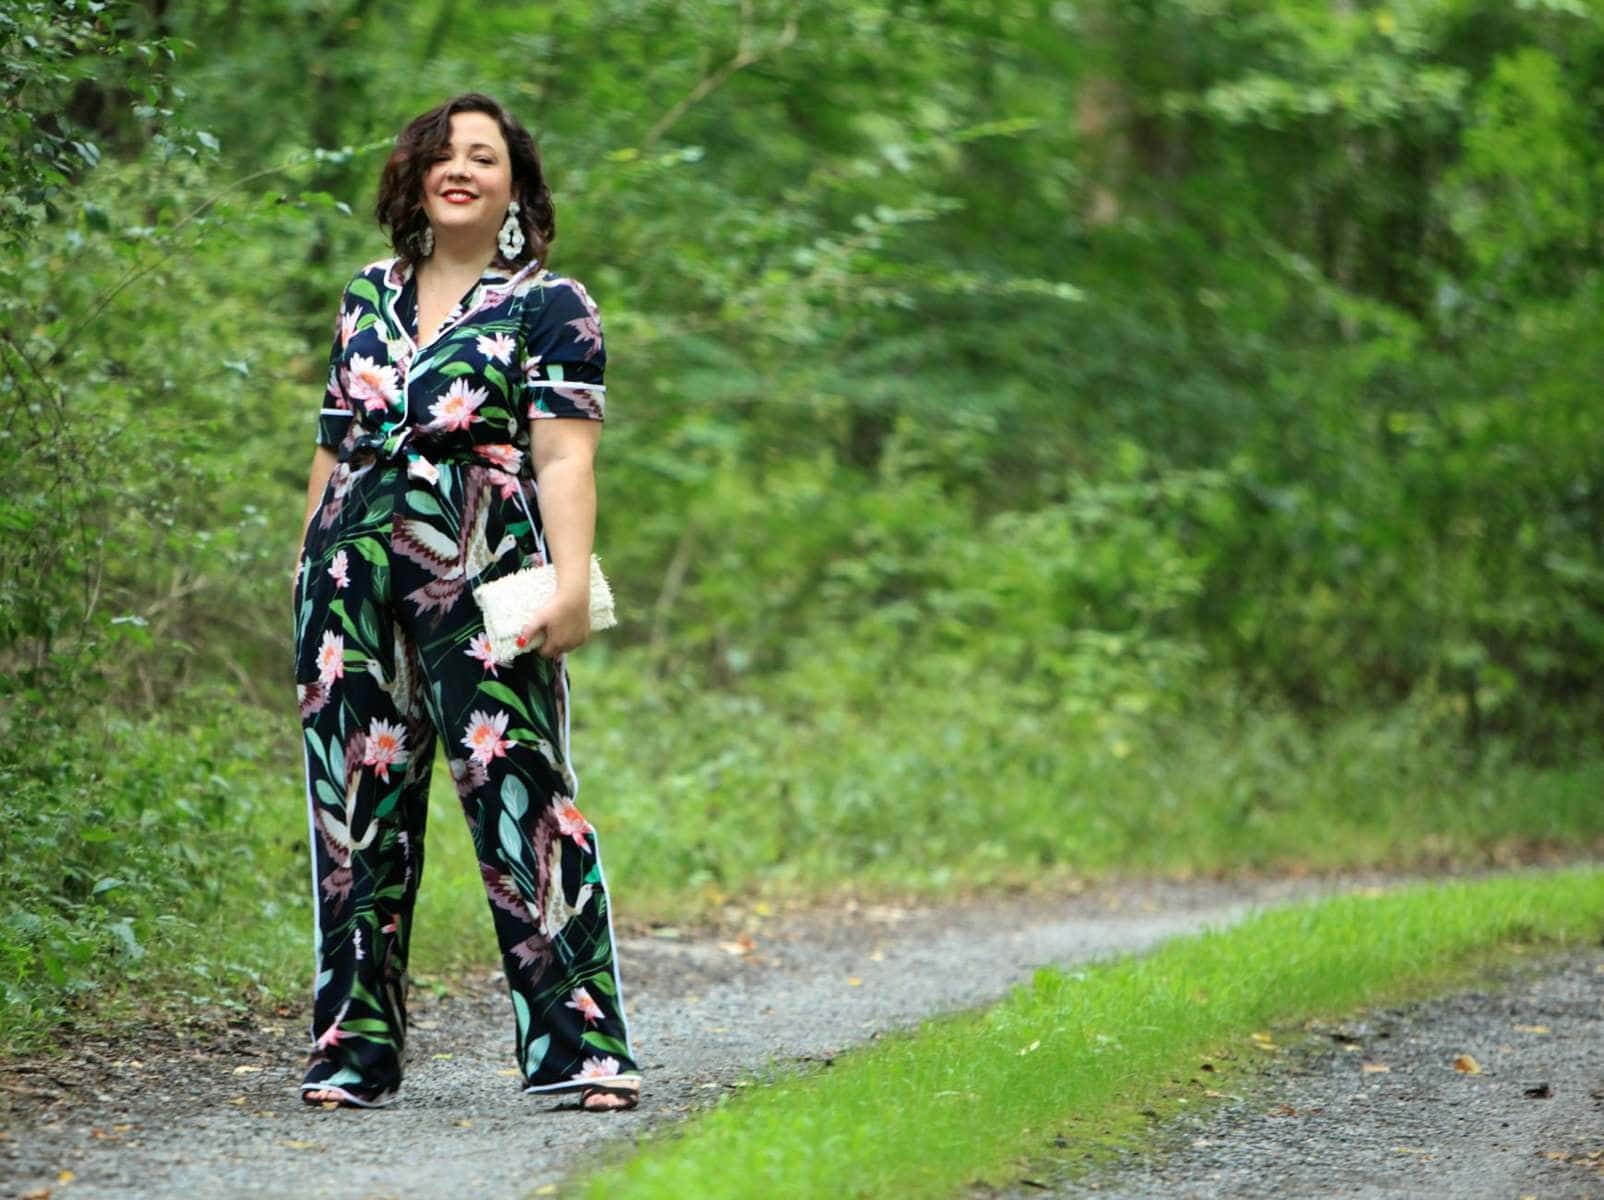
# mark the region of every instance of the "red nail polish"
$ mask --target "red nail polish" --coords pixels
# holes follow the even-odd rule
[[[527,638],[520,634],[516,639],[516,645],[520,648],[524,647],[527,643]]]

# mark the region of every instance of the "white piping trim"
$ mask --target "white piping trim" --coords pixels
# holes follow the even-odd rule
[[[606,389],[605,385],[586,383],[574,381],[550,380],[538,380],[536,381],[526,381],[524,386],[532,388],[543,387],[579,389],[586,389],[604,392]]]
[[[345,1102],[358,1108],[377,1108],[387,1106],[397,1098],[397,1093],[393,1090],[383,1093],[377,1098],[371,1101],[360,1099],[344,1087],[315,1083],[303,1083],[300,1090],[303,1094],[310,1091],[322,1091],[338,1095]]]
[[[310,870],[312,890],[313,938],[314,961],[313,978],[313,1008],[315,1013],[317,998],[316,982],[322,966],[321,949],[320,893],[318,882],[316,862],[318,838],[316,822],[315,798],[311,779],[311,749],[306,736],[306,727],[301,725],[301,745],[303,753],[303,770],[307,795]]]
[[[547,1085],[528,1085],[523,1088],[523,1094],[578,1092],[594,1086],[605,1089],[610,1081],[614,1082],[633,1079],[638,1085],[642,1079],[638,1073],[627,1072],[614,1075],[589,1078],[582,1080],[569,1080]]]
[[[607,884],[601,858],[599,835],[593,827],[591,835],[602,892],[607,901],[607,919],[609,940],[611,948],[611,962],[617,1012],[626,1051],[631,1061],[639,1068],[639,1061],[630,1038],[623,989],[618,967],[618,947],[613,925],[613,896]]]
[[[600,853],[599,835],[593,827],[591,833],[597,870],[603,894],[608,902],[606,911],[611,958],[611,964],[617,1011],[626,1052],[633,1063],[639,1066],[639,1060],[630,1039],[622,984],[618,966],[618,945],[613,923],[613,898],[606,881]],[[561,734],[561,750],[568,779],[573,790],[572,798],[578,800],[579,780],[570,752],[571,700],[565,656],[564,660],[557,668],[560,676],[553,682],[561,688],[563,723]],[[515,494],[533,531],[537,531],[536,540],[546,561],[550,561],[542,526],[536,523],[520,488]],[[545,1088],[529,1088],[525,1091],[543,1091],[560,1085],[549,1085]]]
[[[320,410],[320,415],[334,415],[350,417],[357,415],[350,409],[324,408]]]

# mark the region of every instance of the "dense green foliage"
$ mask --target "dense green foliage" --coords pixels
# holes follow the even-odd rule
[[[1599,407],[1604,6],[1575,0],[1419,0],[1391,6],[1284,0],[591,1],[562,5],[354,0],[26,1],[0,11],[0,437],[8,472],[0,497],[1,956],[8,1002],[51,1005],[61,973],[126,945],[122,917],[216,906],[204,872],[285,842],[230,885],[291,901],[297,792],[284,603],[329,324],[348,273],[387,252],[367,215],[384,150],[402,121],[450,93],[478,87],[505,98],[538,133],[557,198],[555,266],[583,279],[600,304],[611,348],[599,542],[630,619],[577,661],[577,756],[621,883],[743,885],[764,876],[1015,877],[1046,869],[1412,859],[1438,848],[1598,836],[1596,747],[1604,657],[1604,420]],[[89,827],[147,843],[148,901],[103,872]],[[1298,830],[1341,817],[1356,837],[1300,846]],[[214,774],[227,782],[215,812],[195,789]]]

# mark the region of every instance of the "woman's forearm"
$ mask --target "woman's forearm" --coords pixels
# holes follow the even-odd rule
[[[311,466],[307,495],[306,508],[302,524],[303,535],[297,553],[297,559],[304,547],[305,531],[309,526],[313,515],[319,505],[329,479],[335,469],[337,458],[334,449],[319,445],[315,450]]]
[[[542,464],[536,474],[542,519],[547,547],[556,570],[558,595],[568,597],[589,596],[589,562],[594,542],[596,507],[596,490],[593,462],[589,454],[583,452],[554,458]]]

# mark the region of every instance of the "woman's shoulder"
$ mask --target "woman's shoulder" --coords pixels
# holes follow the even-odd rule
[[[581,313],[592,320],[599,320],[597,306],[583,283],[574,277],[557,273],[545,268],[538,268],[530,272],[527,283],[528,303],[525,309],[526,319],[537,321],[543,318],[557,318],[568,320]]]
[[[387,285],[400,286],[401,280],[395,275],[400,262],[398,255],[366,263],[347,278],[344,290],[345,297],[365,299],[376,303],[378,296]]]

